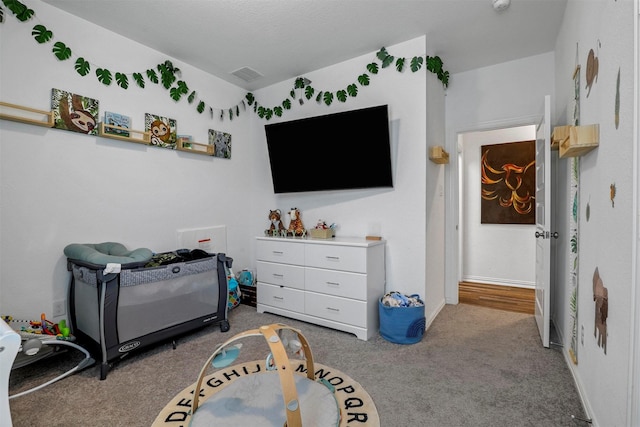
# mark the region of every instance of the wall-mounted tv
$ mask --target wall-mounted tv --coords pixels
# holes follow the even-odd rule
[[[388,112],[387,105],[383,105],[355,110],[265,125],[265,129],[274,193],[285,193],[389,187],[393,186]]]

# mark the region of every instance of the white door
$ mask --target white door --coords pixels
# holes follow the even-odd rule
[[[536,192],[535,196],[536,204],[536,278],[535,301],[535,317],[544,348],[549,346],[550,308],[550,273],[551,249],[550,240],[552,236],[550,231],[551,225],[551,179],[550,168],[551,164],[550,151],[550,96],[546,95],[544,101],[544,114],[536,132]]]

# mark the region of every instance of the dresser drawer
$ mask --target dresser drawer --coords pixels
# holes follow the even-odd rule
[[[367,272],[367,249],[363,247],[329,245],[323,244],[310,244],[305,246],[305,260],[307,266],[346,271],[365,273]]]
[[[261,261],[257,261],[257,277],[258,281],[276,285],[285,286],[300,289],[305,289],[305,271],[304,267],[292,265],[267,262]]]
[[[367,276],[364,274],[322,269],[308,267],[305,271],[305,289],[309,291],[355,299],[366,301],[367,297]]]
[[[367,312],[366,310],[367,306],[366,302],[351,300],[343,298],[310,292],[304,292],[305,298],[305,313],[314,316],[333,321],[360,327],[366,327]]]
[[[258,304],[263,304],[288,310],[293,312],[304,313],[305,293],[299,290],[289,288],[266,284],[258,282],[258,293],[257,300]]]
[[[257,260],[297,265],[304,265],[304,245],[299,243],[274,240],[258,240],[256,244],[256,252]]]

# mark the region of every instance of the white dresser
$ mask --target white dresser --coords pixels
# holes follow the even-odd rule
[[[361,238],[348,238],[340,237],[326,240],[316,239],[258,237],[256,247],[257,269],[257,312],[269,312],[352,333],[362,340],[367,340],[379,331],[378,301],[385,293],[385,240],[372,241]]]

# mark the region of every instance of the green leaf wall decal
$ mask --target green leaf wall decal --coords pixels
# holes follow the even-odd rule
[[[66,46],[63,42],[56,42],[53,47],[52,51],[59,60],[66,60],[70,58],[72,54],[72,53],[71,49]]]
[[[378,66],[378,64],[374,62],[367,65],[367,70],[372,74],[377,74],[379,69]]]
[[[328,106],[332,104],[334,96],[332,92],[325,92],[323,96],[323,100],[326,105]]]
[[[100,68],[96,69],[96,75],[99,81],[105,85],[110,85],[112,80],[112,75],[110,71],[106,69],[105,69]]]
[[[333,103],[334,93],[327,91],[317,91],[310,85],[311,81],[304,77],[297,77],[294,83],[294,87],[289,93],[289,99],[282,100],[282,106],[277,106],[273,110],[259,106],[253,94],[247,93],[244,100],[235,105],[235,117],[239,116],[239,103],[246,109],[245,100],[261,118],[271,118],[274,113],[279,117],[285,109],[291,109],[296,96],[296,89],[304,89],[304,96],[309,100],[315,95],[317,103],[324,102],[328,107]],[[176,82],[181,73],[180,69],[174,66],[171,61],[167,60],[147,70],[143,73],[135,72],[131,74],[133,79],[139,87],[146,88],[144,73],[150,82],[157,84],[161,82],[168,91],[171,98],[177,101],[184,95],[189,94],[189,88],[185,80]],[[376,58],[381,61],[381,66],[374,61],[365,66],[369,74],[365,73],[357,77],[357,82],[362,86],[368,86],[370,82],[370,74],[377,74],[381,68],[389,67],[395,60],[395,67],[398,72],[403,72],[406,65],[406,58],[396,58],[383,47],[376,54]],[[34,16],[35,12],[27,7],[18,0],[2,0],[3,4],[21,21],[25,21]],[[442,61],[438,56],[432,57],[426,56],[427,71],[435,73],[446,89],[449,79],[449,72],[443,69]],[[53,32],[41,24],[33,26],[32,35],[36,41],[41,44],[48,42],[53,38]],[[57,41],[54,45],[52,51],[59,60],[63,61],[72,57],[72,51],[63,41]],[[341,102],[346,102],[347,98],[357,96],[358,92],[357,84],[353,83],[335,93],[335,97]],[[89,74],[91,70],[90,62],[80,57],[75,62],[75,71],[82,76]],[[112,73],[106,68],[97,68],[95,73],[99,81],[105,85],[110,85],[113,78]],[[117,72],[115,78],[118,85],[126,90],[129,85],[128,74]],[[423,64],[423,58],[415,55],[410,62],[410,67],[413,72],[419,71]],[[205,101],[199,101],[197,108],[198,113],[202,113],[205,108]],[[192,103],[196,97],[195,89],[188,95],[188,102]],[[227,109],[231,120],[234,116],[233,107]],[[219,118],[223,120],[225,109],[217,108],[220,112]],[[2,7],[0,7],[0,23],[4,15]],[[209,106],[212,119],[213,117],[213,108]],[[616,115],[618,114],[618,107],[616,103]],[[300,97],[300,105],[304,104]],[[616,128],[618,124],[616,117]]]
[[[182,92],[176,87],[172,87],[170,90],[170,97],[175,101],[179,101],[182,95]]]
[[[144,78],[141,73],[134,72],[132,76],[134,80],[137,84],[139,87],[143,88],[145,87],[145,83]]]
[[[305,89],[305,96],[307,99],[311,99],[313,97],[315,90],[313,87],[309,86],[308,85]]]
[[[423,62],[423,58],[421,57],[416,57],[418,56],[414,57],[413,57],[411,61],[410,66],[412,72],[416,72],[422,68]]]
[[[124,89],[128,89],[129,85],[129,81],[127,75],[119,72],[116,72],[115,76],[116,82],[120,87]]]
[[[75,64],[75,68],[76,72],[82,76],[83,76],[87,75],[90,71],[90,65],[88,61],[81,57],[80,57],[76,60]]]
[[[159,81],[157,74],[153,69],[149,69],[146,71],[147,77],[152,83],[153,83],[157,84]]]
[[[177,89],[183,94],[187,94],[189,90],[187,84],[183,81],[178,81],[177,84]]]
[[[22,22],[29,20],[33,16],[35,12],[22,3],[16,0],[3,0],[5,6],[15,14],[16,18]]]
[[[37,25],[33,27],[32,34],[37,42],[41,44],[47,42],[53,37],[53,33],[46,28],[45,26],[41,25]]]
[[[394,60],[394,57],[390,55],[386,56],[382,62],[382,68],[385,68],[392,64]]]

